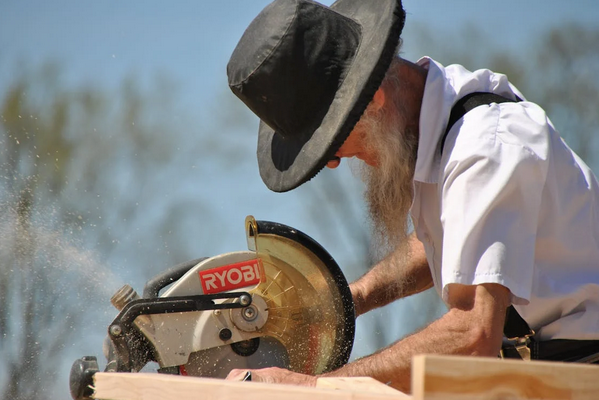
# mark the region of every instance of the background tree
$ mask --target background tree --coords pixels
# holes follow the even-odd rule
[[[599,38],[599,28],[588,28],[572,23],[549,28],[546,32],[539,36],[530,40],[530,46],[524,51],[519,52],[504,47],[499,36],[486,35],[480,27],[472,25],[464,27],[456,33],[447,33],[442,42],[435,39],[429,32],[429,28],[419,25],[411,27],[410,36],[414,38],[415,43],[410,44],[421,54],[429,55],[445,65],[460,63],[471,70],[486,68],[506,74],[512,83],[516,85],[528,99],[542,106],[568,143],[595,171],[599,170],[597,151],[599,127],[599,54],[596,49]]]
[[[163,268],[193,257],[177,246],[182,238],[169,239],[170,227],[187,217],[182,214],[152,220],[143,216],[150,204],[143,204],[144,196],[155,196],[158,190],[147,186],[165,184],[157,176],[172,163],[183,140],[182,131],[176,129],[168,97],[172,90],[159,80],[154,93],[142,93],[133,80],[125,81],[120,92],[115,94],[89,87],[67,90],[61,84],[59,70],[55,65],[47,65],[38,71],[24,72],[0,99],[0,163],[3,174],[0,186],[0,398],[19,400],[50,398],[53,386],[57,384],[57,363],[62,363],[76,337],[89,334],[84,328],[84,323],[95,327],[99,346],[112,313],[107,309],[109,298],[122,282],[119,266],[143,281]],[[123,239],[125,234],[136,238],[133,242]],[[128,243],[124,248],[119,248],[119,243]],[[67,379],[58,382],[65,387]]]
[[[534,58],[533,68],[528,68],[524,81],[531,81],[526,87],[532,94],[547,110],[549,115],[568,142],[576,151],[595,171],[599,171],[599,158],[597,150],[599,143],[599,54],[597,47],[599,40],[599,29],[589,30],[573,24],[569,24],[563,27],[551,29],[548,34],[539,39],[538,53]]]
[[[68,334],[68,328],[61,324],[52,324],[53,316],[63,313],[74,323],[78,322],[78,315],[70,313],[51,286],[53,280],[46,269],[55,257],[54,245],[48,253],[44,247],[48,233],[31,227],[41,218],[39,199],[44,197],[51,204],[60,191],[65,174],[66,161],[70,160],[72,147],[63,134],[67,117],[67,99],[63,96],[53,97],[50,105],[42,115],[32,108],[28,97],[30,87],[25,80],[19,80],[5,96],[2,106],[2,162],[4,175],[0,210],[2,225],[0,284],[0,348],[7,381],[3,398],[32,399],[39,395],[47,380],[51,379],[52,363],[43,365],[46,360],[40,356],[43,349],[49,357],[54,357],[62,344],[60,337]],[[51,79],[54,70],[48,67],[43,73]]]

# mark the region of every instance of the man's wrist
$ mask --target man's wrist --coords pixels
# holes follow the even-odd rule
[[[355,315],[356,318],[366,312],[365,307],[365,299],[362,291],[360,285],[356,282],[349,285],[352,296],[354,305]]]

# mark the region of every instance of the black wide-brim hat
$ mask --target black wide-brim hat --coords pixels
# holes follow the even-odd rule
[[[339,0],[329,7],[307,0],[276,0],[265,8],[247,28],[231,57],[227,69],[230,88],[260,119],[257,154],[261,177],[270,190],[283,192],[296,188],[316,175],[333,157],[351,132],[377,91],[395,54],[406,16],[400,0]]]

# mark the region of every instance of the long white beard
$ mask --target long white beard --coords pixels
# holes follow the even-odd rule
[[[401,127],[405,125],[399,116],[399,112],[394,109],[384,108],[378,112],[366,112],[359,122],[367,133],[366,138],[366,146],[377,155],[377,167],[372,167],[365,165],[362,172],[362,177],[366,185],[365,198],[368,205],[372,224],[374,240],[380,252],[386,253],[407,243],[409,220],[409,212],[413,197],[413,179],[416,160],[418,141],[418,134],[409,130],[401,131]]]

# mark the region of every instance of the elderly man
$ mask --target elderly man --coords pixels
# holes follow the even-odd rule
[[[230,89],[261,119],[258,140],[258,158],[262,179],[272,191],[288,191],[308,181],[326,166],[335,168],[343,157],[357,157],[365,163],[366,195],[377,235],[392,249],[384,260],[351,286],[357,315],[434,286],[447,305],[448,313],[428,326],[376,353],[331,372],[328,376],[370,376],[409,392],[411,357],[416,354],[433,353],[497,357],[503,348],[505,356],[531,358],[594,362],[599,349],[599,189],[595,176],[561,139],[542,109],[525,98],[503,75],[486,70],[471,72],[458,65],[445,67],[427,57],[413,63],[396,56],[405,15],[400,0],[339,0],[329,8],[309,0],[278,0],[266,7],[247,29],[228,63]],[[313,385],[316,378],[274,368],[253,371],[253,380]],[[504,328],[520,338],[513,344],[504,343]],[[411,216],[415,233],[408,235],[408,220]],[[231,379],[244,372],[233,370]]]

